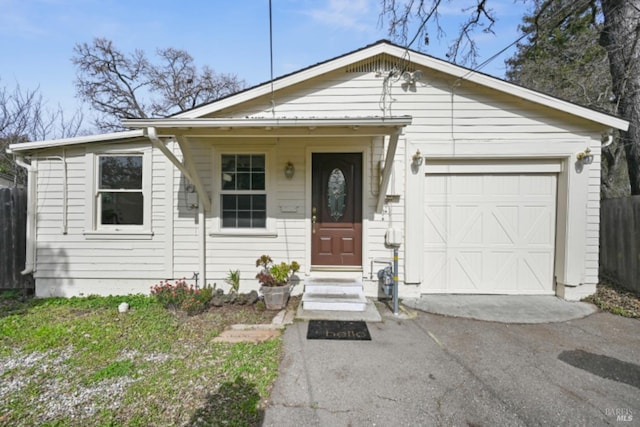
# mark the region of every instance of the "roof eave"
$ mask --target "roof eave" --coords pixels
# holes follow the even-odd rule
[[[126,119],[122,122],[124,126],[135,128],[149,128],[147,127],[184,129],[193,128],[252,128],[313,127],[373,126],[380,127],[404,127],[412,123],[412,116],[394,116],[392,117],[355,117],[333,118],[266,118],[214,119],[190,118],[146,119]]]
[[[131,130],[129,131],[117,132],[113,133],[83,136],[79,137],[29,142],[12,144],[8,147],[7,152],[12,153],[20,153],[35,150],[62,146],[66,146],[90,143],[115,141],[120,140],[126,140],[143,137],[145,133],[141,130]]]

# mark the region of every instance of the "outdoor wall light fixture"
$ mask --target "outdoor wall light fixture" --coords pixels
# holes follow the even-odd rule
[[[587,165],[592,163],[594,159],[594,155],[591,154],[591,150],[588,146],[583,152],[580,152],[576,154],[576,156],[577,160],[583,164]]]
[[[295,173],[295,168],[293,164],[290,161],[285,165],[284,174],[287,179],[292,179]]]
[[[423,158],[421,154],[420,150],[417,150],[415,154],[413,154],[412,159],[412,165],[416,167],[420,166],[423,162]]]

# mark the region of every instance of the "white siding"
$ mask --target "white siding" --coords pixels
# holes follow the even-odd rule
[[[148,292],[149,288],[154,282],[166,277],[166,255],[165,251],[167,214],[164,207],[166,195],[164,185],[166,160],[160,152],[154,150],[152,157],[152,183],[151,187],[152,225],[153,236],[147,240],[112,240],[107,237],[87,239],[86,220],[91,211],[91,206],[87,206],[87,200],[93,199],[86,194],[87,180],[93,180],[92,172],[86,169],[85,148],[75,148],[64,152],[57,150],[38,155],[41,159],[33,162],[37,170],[37,228],[36,271],[34,275],[37,285],[36,292],[38,296],[60,295],[65,296],[77,295]],[[64,177],[62,161],[56,157],[66,157],[67,171],[67,233],[63,234],[63,185]],[[103,150],[118,150],[118,146],[102,146]]]
[[[599,135],[602,129],[590,122],[475,85],[450,79],[441,74],[423,70],[423,78],[414,91],[403,90],[398,80],[385,87],[383,79],[372,73],[349,73],[339,70],[275,93],[276,113],[277,117],[323,117],[409,115],[413,117],[413,123],[405,129],[403,143],[396,154],[396,177],[407,177],[407,185],[424,173],[423,167],[416,171],[405,170],[405,162],[419,148],[423,156],[447,158],[558,159],[564,162],[570,186],[560,190],[559,197],[568,197],[569,211],[562,220],[568,223],[564,237],[572,241],[563,243],[569,251],[583,243],[583,252],[579,257],[569,254],[566,259],[556,261],[564,266],[563,275],[559,270],[557,279],[560,285],[578,286],[582,284],[592,285],[597,282],[599,210]],[[390,250],[384,247],[384,233],[389,224],[389,214],[378,216],[368,224],[364,264],[375,258],[390,258]],[[270,97],[263,97],[217,113],[216,117],[271,117]],[[390,209],[393,225],[406,224],[408,235],[421,234],[412,232],[416,227],[411,209],[420,209],[418,203],[405,211],[405,193],[398,203],[389,203],[385,209]],[[577,172],[574,155],[588,146],[596,156],[594,162]],[[411,265],[407,271],[402,265],[400,271],[411,277]],[[407,241],[410,250],[418,250],[418,245]],[[403,245],[400,255],[401,266],[405,257]],[[404,287],[406,296],[417,291]],[[417,192],[410,189],[408,194],[421,193],[419,187]],[[410,146],[411,152],[404,152],[404,146]],[[584,197],[588,200],[588,205],[581,204]],[[367,208],[372,213],[373,203]]]
[[[391,258],[392,250],[384,246],[384,235],[388,227],[402,228],[407,240],[400,250],[401,278],[418,285],[422,272],[414,250],[421,251],[421,242],[415,242],[416,216],[421,217],[421,182],[424,178],[424,166],[411,169],[408,164],[417,149],[429,158],[556,159],[562,161],[565,169],[559,178],[559,216],[557,228],[569,240],[558,243],[556,266],[557,280],[564,285],[596,284],[598,267],[599,191],[599,134],[603,130],[592,122],[424,69],[423,77],[414,90],[402,87],[401,81],[391,79],[388,84],[374,73],[348,73],[340,69],[274,93],[276,117],[413,116],[413,123],[405,129],[395,157],[394,172],[400,199],[386,204],[383,213],[374,213],[379,177],[378,162],[383,160],[385,151],[381,138],[268,138],[250,140],[215,138],[194,138],[190,140],[198,174],[212,200],[220,196],[214,185],[214,147],[231,144],[252,144],[272,147],[274,169],[267,172],[273,176],[275,189],[267,197],[275,197],[270,214],[276,219],[276,234],[266,236],[226,236],[213,233],[213,212],[206,214],[207,281],[224,287],[223,281],[230,269],[241,269],[242,289],[257,288],[255,259],[262,254],[269,254],[276,260],[298,260],[302,265],[301,275],[308,273],[309,221],[309,153],[317,148],[341,150],[345,144],[356,147],[364,153],[365,172],[363,277],[368,280],[367,293],[374,294],[378,264],[371,266],[374,259]],[[109,277],[123,284],[117,288],[145,292],[158,278],[191,277],[199,268],[198,211],[187,206],[185,199],[184,177],[154,149],[153,164],[153,238],[145,241],[96,241],[83,238],[86,170],[82,149],[66,152],[69,162],[69,233],[61,235],[61,168],[57,161],[38,162],[38,285],[50,283],[52,293],[110,293]],[[209,117],[272,117],[271,96],[264,96],[220,111]],[[576,170],[575,153],[590,146],[596,160],[581,171]],[[284,178],[283,169],[288,160],[295,164],[296,172],[292,180]],[[417,295],[419,287],[406,285],[400,288],[403,296]],[[176,155],[181,156],[176,144],[170,144]],[[412,261],[406,265],[407,254]]]

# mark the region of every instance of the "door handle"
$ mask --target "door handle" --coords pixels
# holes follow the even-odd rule
[[[315,234],[316,232],[316,222],[317,218],[316,215],[317,211],[315,207],[313,207],[312,210],[312,214],[311,218],[312,224],[312,234]]]

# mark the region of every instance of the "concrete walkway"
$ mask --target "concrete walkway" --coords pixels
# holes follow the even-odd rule
[[[538,323],[561,322],[585,317],[596,312],[598,308],[588,303],[567,301],[554,296],[544,296],[488,295],[424,295],[419,298],[402,300],[403,305],[429,313],[480,320],[507,323]]]

